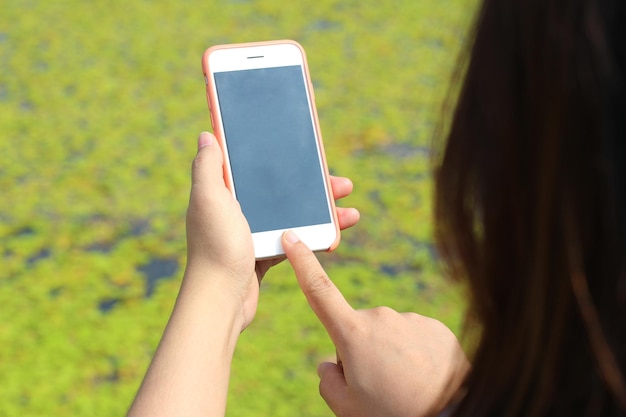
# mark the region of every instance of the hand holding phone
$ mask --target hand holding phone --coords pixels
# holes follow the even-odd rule
[[[268,42],[214,46],[206,51],[202,59],[207,89],[207,96],[213,128],[224,154],[224,177],[227,185],[239,203],[251,229],[256,259],[271,258],[285,254],[279,240],[286,230],[293,229],[312,250],[332,250],[339,244],[340,235],[337,218],[314,100],[304,49],[294,41],[273,41]]]
[[[198,152],[192,166],[192,185],[187,217],[187,263],[181,287],[172,314],[157,350],[130,410],[128,416],[172,414],[194,415],[199,412],[224,416],[232,357],[238,337],[254,318],[259,297],[259,282],[268,268],[281,260],[277,258],[255,261],[252,237],[248,226],[237,203],[223,181],[224,156],[213,135],[205,132],[198,137]],[[348,178],[330,177],[334,199],[340,199],[352,193],[352,184]],[[359,219],[359,212],[353,208],[339,208],[337,217],[341,229],[355,225]]]

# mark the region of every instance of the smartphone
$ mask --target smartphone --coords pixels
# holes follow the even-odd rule
[[[204,53],[202,63],[205,78],[207,99],[214,133],[220,144],[225,159],[224,172],[225,183],[238,201],[251,230],[256,259],[277,257],[284,254],[280,240],[286,230],[292,229],[308,247],[314,251],[333,250],[339,243],[340,235],[310,77],[304,50],[295,40],[261,42],[213,46]]]

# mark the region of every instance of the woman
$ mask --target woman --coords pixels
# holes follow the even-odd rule
[[[464,384],[468,392],[455,413],[464,416],[505,415],[613,416],[626,414],[626,203],[626,60],[625,1],[525,0],[521,1],[485,1],[477,21],[471,53],[436,182],[436,218],[440,248],[454,275],[468,280],[472,295],[470,309],[482,327],[482,334],[472,362],[472,370]]]
[[[485,0],[478,15],[467,62],[462,61],[463,80],[436,173],[436,221],[438,242],[451,274],[470,283],[470,319],[481,326],[471,368],[454,335],[439,322],[413,313],[401,314],[387,308],[357,311],[350,307],[311,253],[291,231],[283,235],[283,246],[304,294],[337,347],[339,362],[319,365],[320,393],[337,416],[428,416],[440,414],[466,416],[626,416],[626,73],[626,6],[622,0]],[[232,354],[240,332],[253,320],[258,300],[258,282],[270,266],[266,261],[255,265],[248,226],[222,180],[222,155],[211,134],[200,135],[188,214],[188,263],[180,293],[162,340],[129,415],[223,416]],[[355,209],[340,209],[341,227],[354,226],[359,216]],[[352,190],[348,179],[333,179],[334,197],[341,198]]]

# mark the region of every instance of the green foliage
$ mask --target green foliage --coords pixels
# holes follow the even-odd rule
[[[473,8],[473,0],[395,1],[276,0],[172,1],[61,1],[5,0],[0,17],[0,365],[0,415],[122,415],[134,396],[172,308],[185,262],[184,216],[196,134],[210,128],[199,56],[210,44],[284,38],[297,39],[307,50],[331,171],[353,178],[356,192],[345,203],[360,208],[363,220],[354,230],[346,231],[338,252],[319,256],[354,307],[365,308],[381,305],[433,315],[457,330],[464,305],[461,291],[440,278],[432,247],[429,146],[454,63]],[[241,339],[233,367],[228,415],[325,416],[330,414],[317,393],[316,363],[334,354],[334,349],[300,293],[290,268],[281,264],[264,281],[258,317]],[[178,265],[177,271],[153,271],[152,265]]]

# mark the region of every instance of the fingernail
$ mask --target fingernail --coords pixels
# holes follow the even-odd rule
[[[291,230],[288,230],[285,234],[285,240],[290,243],[294,244],[299,242],[300,240],[298,236]]]
[[[198,140],[198,149],[199,149],[205,146],[212,145],[213,143],[213,138],[211,134],[207,132],[203,132],[199,135]]]
[[[317,368],[317,372],[318,376],[319,377],[321,378],[323,370],[327,365],[327,363],[320,363]]]
[[[323,373],[324,373],[327,368],[334,366],[334,364],[327,362],[323,362],[319,364],[317,368],[317,373],[320,378],[321,378]]]

